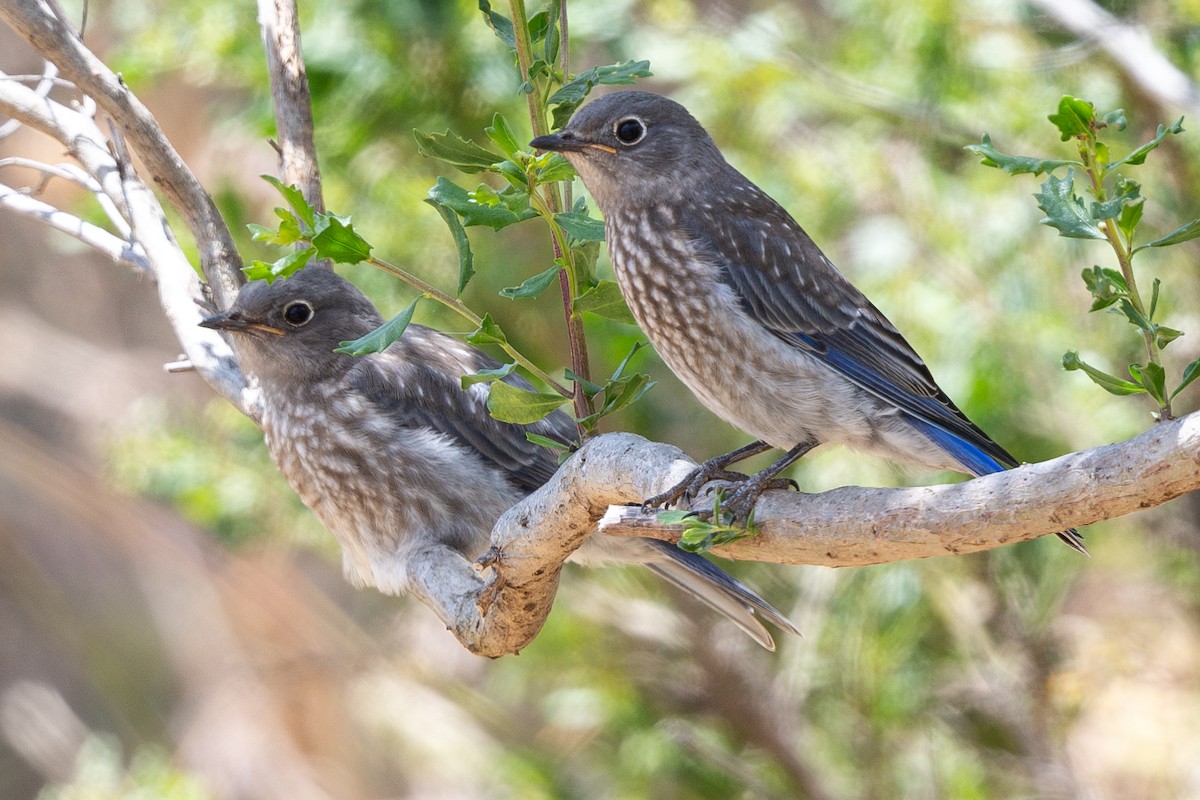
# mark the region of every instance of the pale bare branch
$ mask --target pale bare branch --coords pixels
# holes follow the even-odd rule
[[[0,184],[0,206],[62,232],[105,254],[116,263],[143,273],[152,274],[152,269],[141,247],[117,236],[104,229],[80,219],[8,186]]]

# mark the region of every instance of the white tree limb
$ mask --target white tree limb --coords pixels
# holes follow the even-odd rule
[[[0,183],[0,206],[62,232],[103,253],[117,263],[140,272],[151,273],[152,269],[140,245],[125,240],[96,225],[89,223],[6,185]]]

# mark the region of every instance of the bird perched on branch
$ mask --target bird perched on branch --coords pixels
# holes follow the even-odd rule
[[[560,132],[532,140],[532,147],[561,152],[576,170],[605,216],[607,245],[618,281],[629,307],[663,359],[708,409],[760,440],[707,462],[675,489],[646,501],[652,507],[690,498],[708,479],[732,476],[724,468],[738,460],[776,447],[787,452],[779,461],[736,487],[724,506],[742,520],[780,472],[820,443],[838,443],[896,461],[979,476],[1015,467],[1019,462],[970,421],[938,386],[924,363],[891,323],[832,263],[780,205],[728,163],[710,136],[683,106],[659,95],[632,90],[606,95],[582,107]],[[1058,534],[1068,545],[1085,552],[1076,531]]]
[[[527,431],[567,444],[577,429],[569,416],[559,411],[531,425],[508,424],[492,418],[486,407],[489,385],[481,382],[461,389],[460,377],[500,366],[489,356],[449,336],[419,325],[410,325],[400,339],[380,353],[357,357],[333,351],[343,342],[361,337],[384,323],[376,308],[354,285],[327,269],[309,266],[288,280],[245,285],[231,309],[206,319],[202,325],[230,333],[243,369],[259,379],[263,404],[262,424],[268,449],[286,480],[341,544],[345,574],[356,586],[373,586],[388,594],[403,594],[411,585],[407,568],[413,552],[437,548],[462,557],[464,567],[487,551],[491,528],[503,512],[551,478],[557,466],[553,452],[526,440]],[[579,551],[580,560],[611,560],[643,564],[728,617],[763,646],[773,650],[773,642],[759,618],[795,634],[795,626],[752,591],[702,557],[657,540],[592,536]],[[524,379],[510,374],[504,381],[530,389]]]

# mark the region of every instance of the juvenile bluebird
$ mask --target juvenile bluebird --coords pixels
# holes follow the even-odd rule
[[[737,460],[778,447],[787,455],[734,490],[725,506],[744,520],[759,496],[781,471],[820,443],[842,444],[895,461],[979,476],[1015,467],[1019,462],[966,417],[936,384],[925,364],[887,318],[847,280],[784,209],[726,161],[710,136],[683,106],[665,97],[638,90],[605,95],[580,109],[561,132],[532,140],[533,147],[561,152],[573,166],[604,214],[609,252],[618,282],[633,314],[665,362],[708,409],[760,440],[708,462],[673,490],[646,501],[649,507],[678,502]],[[1075,530],[1058,534],[1069,546],[1086,553]]]
[[[413,587],[407,570],[413,553],[432,550],[465,568],[488,549],[491,528],[503,512],[547,481],[557,468],[550,450],[527,441],[527,431],[567,444],[575,438],[575,423],[560,411],[528,426],[495,421],[486,408],[489,386],[482,382],[462,390],[459,378],[500,365],[485,354],[445,334],[414,324],[384,352],[357,357],[333,351],[342,343],[366,335],[384,322],[375,307],[355,286],[326,268],[308,267],[287,280],[245,285],[231,309],[206,319],[202,325],[230,333],[242,367],[259,381],[263,404],[262,425],[268,450],[286,480],[342,546],[344,573],[355,586],[373,586],[388,594],[401,594]],[[773,642],[760,617],[789,633],[799,633],[791,623],[755,593],[704,558],[656,540],[595,535],[579,550],[579,560],[641,563],[726,616],[763,646],[773,650]],[[520,388],[532,388],[524,379],[511,374],[503,380]]]

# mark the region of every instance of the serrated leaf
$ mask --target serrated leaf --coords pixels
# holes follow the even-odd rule
[[[1095,108],[1090,102],[1069,96],[1063,96],[1060,100],[1058,109],[1056,113],[1049,115],[1048,119],[1059,129],[1062,141],[1067,141],[1077,137],[1091,137],[1093,133],[1092,125],[1095,119]]]
[[[371,245],[360,235],[354,231],[350,218],[345,218],[330,214],[318,215],[318,233],[312,237],[311,242],[319,257],[329,259],[337,263],[356,264],[370,257]]]
[[[503,344],[508,342],[506,336],[488,313],[484,315],[479,327],[472,333],[465,338],[468,342],[476,345],[483,344]]]
[[[604,242],[605,234],[605,226],[603,221],[591,217],[585,213],[573,212],[561,212],[554,215],[555,220],[575,243]]]
[[[443,177],[439,177],[436,185],[429,190],[427,197],[436,203],[451,209],[460,217],[464,227],[485,226],[497,230],[536,216],[536,211],[529,207],[520,213],[515,213],[506,205],[484,205],[471,200],[466,189]]]
[[[1040,221],[1059,230],[1062,236],[1071,238],[1092,239],[1102,239],[1106,237],[1090,216],[1082,200],[1073,192],[1074,169],[1068,169],[1066,176],[1060,179],[1052,175],[1042,184],[1042,192],[1034,195],[1040,208],[1048,215]]]
[[[1144,199],[1140,194],[1140,184],[1135,181],[1123,179],[1118,182],[1109,199],[1103,202],[1094,202],[1091,207],[1091,216],[1095,219],[1111,219],[1123,213],[1124,209],[1130,204],[1140,205]]]
[[[1069,371],[1082,370],[1099,386],[1112,394],[1119,396],[1145,392],[1144,388],[1139,384],[1128,381],[1109,374],[1093,367],[1082,360],[1075,351],[1070,351],[1063,356],[1063,368]]]
[[[493,118],[492,125],[483,129],[489,138],[509,157],[513,157],[520,147],[516,137],[505,117],[497,112]]]
[[[1152,362],[1143,366],[1139,364],[1131,364],[1129,368],[1130,374],[1140,383],[1147,393],[1161,405],[1165,405],[1166,400],[1165,385],[1165,369],[1159,364]]]
[[[539,421],[560,407],[567,399],[555,393],[546,393],[527,390],[515,387],[501,381],[496,381],[490,385],[487,406],[493,418],[505,422],[517,424],[529,424]]]
[[[552,125],[554,129],[559,129],[565,125],[574,111],[582,102],[595,85],[622,85],[635,83],[637,79],[651,76],[648,60],[636,61],[631,60],[620,64],[596,67],[579,74],[553,94],[547,101],[547,106],[555,106],[552,117]]]
[[[515,287],[507,287],[500,290],[498,295],[511,299],[530,299],[538,297],[558,276],[563,267],[557,265],[543,272],[526,279],[523,283]]]
[[[982,143],[977,145],[968,145],[964,149],[981,157],[981,163],[986,166],[996,167],[1011,175],[1026,174],[1040,175],[1044,172],[1050,172],[1062,166],[1082,166],[1081,162],[1072,160],[1039,159],[1031,157],[1010,155],[1000,152],[993,146],[989,135],[985,133],[982,138]]]
[[[307,265],[315,253],[314,247],[306,247],[296,251],[292,252],[271,263],[256,260],[242,269],[249,280],[266,280],[268,284],[273,283],[276,279],[289,277]]]
[[[1195,219],[1178,228],[1161,238],[1135,248],[1134,253],[1149,247],[1160,247],[1174,245],[1200,237],[1200,219]]]
[[[300,189],[291,185],[284,185],[279,179],[267,174],[263,174],[259,176],[276,188],[284,198],[297,217],[307,225],[310,230],[314,227],[314,219],[315,209],[305,199]]]
[[[1184,117],[1180,117],[1175,123],[1169,126],[1162,124],[1158,125],[1155,137],[1145,144],[1133,151],[1124,158],[1116,162],[1111,166],[1116,167],[1126,164],[1133,165],[1140,165],[1144,163],[1149,153],[1158,147],[1165,138],[1169,135],[1182,133],[1184,130],[1182,126]]]
[[[589,312],[616,321],[637,324],[628,308],[617,284],[611,281],[602,280],[574,300],[573,310],[579,312]]]
[[[423,201],[435,208],[450,230],[459,260],[458,281],[456,296],[460,296],[468,283],[475,273],[473,266],[473,255],[468,237],[455,211],[439,202],[430,196]]]
[[[1171,400],[1191,383],[1200,377],[1200,358],[1187,365],[1183,373],[1181,382],[1171,394]]]
[[[429,158],[433,158],[448,163],[467,173],[493,171],[495,164],[504,160],[503,156],[449,131],[429,134],[413,129],[419,155]]]
[[[411,321],[416,308],[422,298],[417,298],[406,308],[379,327],[367,334],[352,341],[342,341],[334,351],[355,356],[367,355],[385,350],[402,336]]]
[[[478,5],[479,9],[484,15],[488,25],[501,40],[511,49],[516,49],[515,32],[512,21],[499,13],[493,11],[488,0],[479,0]]]
[[[481,369],[476,373],[469,375],[460,376],[460,385],[462,389],[466,389],[470,386],[479,383],[495,381],[508,375],[517,367],[517,363],[508,363],[500,367],[491,369]]]

